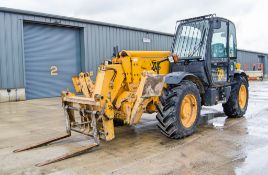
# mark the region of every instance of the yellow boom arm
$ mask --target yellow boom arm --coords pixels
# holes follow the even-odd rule
[[[79,104],[80,109],[88,109],[95,112],[98,117],[97,123],[99,132],[100,132],[103,139],[108,140],[112,140],[114,137],[114,121],[115,121],[130,125],[140,123],[141,115],[146,112],[155,112],[156,110],[154,104],[158,100],[158,96],[161,94],[164,83],[163,76],[169,72],[169,60],[164,61],[158,66],[157,62],[167,59],[169,52],[165,51],[123,51],[113,58],[110,63],[102,64],[99,66],[95,83],[90,78],[89,73],[81,73],[77,76],[72,77],[73,82],[76,92],[82,92],[84,97],[73,96],[70,92],[63,94],[63,103],[68,101],[68,105],[73,106],[75,102]],[[69,111],[70,119],[75,119],[73,112]],[[86,104],[86,101],[95,102],[94,105]],[[86,128],[90,132],[93,127]],[[75,120],[70,122],[75,124]]]

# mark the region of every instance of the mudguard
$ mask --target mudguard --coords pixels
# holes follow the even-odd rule
[[[164,81],[166,84],[175,85],[179,84],[182,80],[189,80],[195,83],[202,94],[203,93],[205,92],[204,89],[203,85],[200,79],[195,75],[191,73],[187,72],[173,72],[168,74],[164,77]]]
[[[235,70],[234,75],[235,76],[240,75],[243,76],[248,82],[248,77],[245,72],[246,71],[240,70]]]
[[[195,75],[187,72],[174,72],[167,74],[164,79],[164,82],[168,84],[179,84],[184,78],[188,76],[192,76],[198,78]]]

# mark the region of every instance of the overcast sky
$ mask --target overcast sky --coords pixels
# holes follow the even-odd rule
[[[186,18],[207,14],[215,13],[219,16],[227,18],[231,20],[236,24],[238,43],[238,48],[263,52],[268,53],[268,1],[266,0],[0,0],[0,6],[5,7],[27,10],[42,12],[66,16],[75,17],[124,25],[154,30],[171,33],[174,33],[174,29],[176,20]]]

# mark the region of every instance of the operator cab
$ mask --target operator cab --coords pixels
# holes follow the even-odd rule
[[[229,20],[211,15],[207,15],[199,17],[178,21],[178,26],[174,38],[173,45],[171,51],[172,57],[168,57],[171,62],[171,69],[169,74],[165,75],[164,80],[166,84],[166,88],[164,89],[157,106],[158,111],[157,118],[159,122],[159,127],[163,133],[171,138],[181,138],[192,134],[196,129],[201,117],[200,112],[202,105],[206,106],[210,106],[222,103],[224,113],[229,117],[241,117],[246,113],[248,101],[248,80],[246,74],[241,70],[235,68],[237,55],[236,42],[236,32],[234,24]]]
[[[214,15],[207,15],[204,16],[182,20],[177,22],[177,27],[171,51],[173,56],[178,57],[178,61],[175,61],[171,66],[171,72],[177,72],[182,71],[191,73],[197,76],[202,82],[204,86],[211,87],[217,87],[230,85],[235,69],[235,65],[237,56],[236,31],[234,24],[230,21],[226,19],[218,17]]]

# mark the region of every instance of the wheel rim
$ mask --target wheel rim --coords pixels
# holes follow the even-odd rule
[[[247,97],[247,95],[246,86],[243,84],[240,86],[239,93],[239,105],[242,110],[246,105]]]
[[[196,120],[197,116],[197,101],[194,95],[190,94],[187,94],[183,99],[181,104],[180,111],[180,119],[182,124],[185,128],[189,128],[193,125]]]

